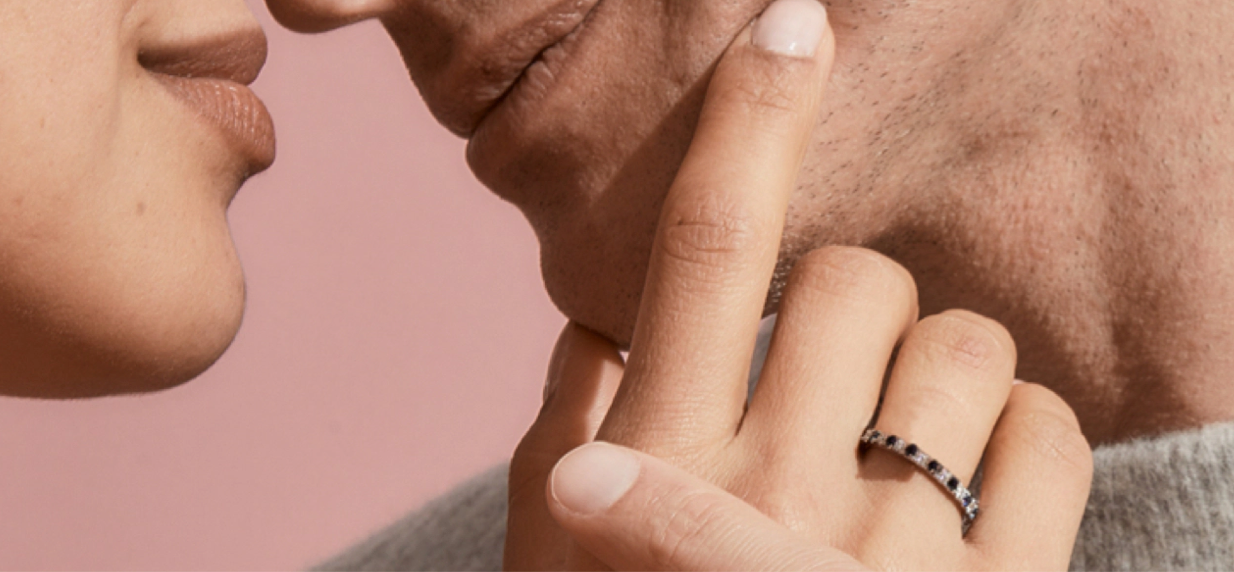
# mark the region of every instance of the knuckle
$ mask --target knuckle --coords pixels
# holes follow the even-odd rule
[[[1015,362],[1015,348],[1009,333],[998,323],[970,312],[960,311],[948,311],[943,313],[923,319],[910,334],[914,350],[920,352],[931,362],[952,366],[958,366],[977,372],[989,374],[1012,374]]]
[[[728,113],[736,113],[765,119],[771,117],[794,117],[805,107],[807,90],[803,88],[811,74],[807,72],[812,62],[776,57],[756,51],[742,52],[739,57],[726,60],[717,73],[720,79],[718,89],[713,90],[711,97],[718,98],[717,103]]]
[[[543,502],[544,490],[548,475],[552,468],[560,457],[548,454],[544,450],[520,444],[511,461],[507,483],[508,489],[507,493],[510,506],[522,506],[529,502],[533,504]]]
[[[730,201],[724,201],[708,194],[701,200],[673,208],[666,216],[661,237],[661,250],[670,260],[704,272],[709,275],[726,269],[736,261],[741,260],[746,253],[755,251],[766,238],[766,226],[750,210]]]
[[[517,444],[510,460],[509,475],[509,482],[511,493],[524,489],[523,485],[535,483],[529,490],[534,495],[542,495],[545,479],[561,458],[574,449],[593,440],[588,432],[579,430],[568,423],[563,424],[561,416],[555,416],[550,409],[552,404],[545,404],[538,416]]]
[[[917,295],[915,284],[907,270],[894,261],[876,252],[867,249],[846,247],[829,247],[810,252],[801,258],[794,267],[789,286],[790,290],[795,289],[809,290],[858,302],[884,305],[890,303],[907,303],[914,308]]]
[[[1052,463],[1068,469],[1073,477],[1086,481],[1092,475],[1093,467],[1091,447],[1082,432],[1075,414],[1059,396],[1041,386],[1023,385],[1016,388],[1008,405],[1008,415],[1014,419],[1015,430],[1011,432],[1018,445],[1026,448]]]
[[[525,437],[518,445],[511,459],[509,473],[509,482],[512,491],[519,488],[514,485],[517,483],[527,483],[543,479],[567,451],[560,451],[529,439]]]
[[[791,530],[800,531],[809,531],[817,527],[819,508],[823,503],[811,497],[812,491],[800,487],[796,481],[801,477],[797,474],[794,479],[781,478],[774,485],[751,488],[741,497],[773,520]]]
[[[553,413],[550,403],[543,406],[536,419],[521,438],[515,449],[511,462],[513,467],[529,466],[550,467],[561,457],[576,447],[580,446],[589,440],[564,421],[571,421]]]
[[[655,569],[677,569],[681,562],[693,560],[692,556],[694,552],[708,549],[705,536],[709,537],[716,533],[724,524],[722,505],[713,493],[697,492],[689,492],[679,496],[674,500],[672,509],[662,512],[654,511],[660,514],[653,523],[647,552]]]
[[[783,488],[777,489],[768,488],[767,490],[760,490],[756,489],[743,495],[744,499],[772,519],[791,528],[801,522],[797,500],[784,492]]]
[[[544,502],[546,477],[522,474],[511,472],[507,486],[507,500],[508,506],[517,508],[521,507],[542,505]]]
[[[733,90],[735,99],[743,104],[743,109],[753,116],[782,115],[792,115],[800,105],[798,99],[788,85],[783,75],[762,74],[769,77],[770,81],[764,82],[746,80],[738,83]]]

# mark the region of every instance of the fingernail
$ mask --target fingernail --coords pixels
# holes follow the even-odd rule
[[[1021,385],[1026,383],[1025,381],[1018,379],[1014,379],[1013,382],[1013,386],[1017,385]]]
[[[752,34],[753,44],[763,49],[788,56],[809,58],[814,56],[816,52],[823,35],[827,17],[825,7],[817,0],[775,0],[755,22]]]
[[[551,493],[556,501],[572,512],[584,514],[594,514],[608,509],[628,492],[639,475],[640,463],[636,457],[620,448],[607,443],[595,442],[580,447],[569,453],[558,462],[551,476]]]

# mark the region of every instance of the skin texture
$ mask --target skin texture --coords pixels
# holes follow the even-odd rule
[[[1218,0],[1186,0],[1182,3],[1000,0],[990,2],[827,0],[838,46],[836,67],[791,206],[768,311],[775,309],[784,277],[801,254],[834,243],[871,247],[908,267],[919,287],[923,314],[960,306],[994,318],[1008,326],[1020,346],[1019,376],[1047,384],[1076,408],[1089,439],[1101,443],[1234,418],[1234,385],[1228,382],[1234,343],[1231,328],[1230,186],[1234,183],[1230,58],[1234,56],[1234,6]],[[269,0],[282,22],[302,30],[321,30],[366,18],[380,18],[402,51],[413,79],[443,124],[471,139],[470,160],[481,181],[523,211],[540,238],[546,289],[566,315],[624,345],[630,343],[661,203],[693,132],[706,79],[721,51],[767,0],[600,1],[579,31],[552,51],[499,106],[484,114],[485,106],[500,98],[511,68],[522,68],[526,43],[539,44],[527,23],[543,10],[581,2],[474,0]],[[488,89],[469,87],[477,77],[491,80]]]
[[[1011,383],[1016,364],[1015,344],[1000,324],[968,312],[952,310],[918,320],[917,289],[905,268],[868,249],[825,246],[800,258],[786,286],[760,381],[747,401],[748,347],[775,264],[783,217],[804,143],[819,99],[832,48],[821,48],[816,60],[764,56],[745,35],[733,42],[714,74],[693,143],[665,202],[652,252],[649,278],[627,360],[610,343],[572,323],[563,331],[552,361],[546,403],[512,459],[505,568],[657,570],[871,569],[944,570],[1066,570],[1091,478],[1091,455],[1074,415],[1059,397],[1038,385]],[[957,507],[930,478],[886,450],[860,450],[853,441],[872,424],[888,435],[908,436],[965,483],[983,461],[982,512],[964,537]],[[781,0],[759,19],[803,15],[812,0]]]
[[[226,76],[242,83],[253,80],[265,59],[265,39],[243,0],[87,0],[79,2],[4,2],[0,10],[0,134],[0,302],[0,394],[39,397],[79,397],[160,389],[189,380],[214,362],[235,336],[244,306],[243,280],[226,221],[226,208],[245,178],[269,165],[272,149],[256,149],[231,139],[173,93],[167,76]]]

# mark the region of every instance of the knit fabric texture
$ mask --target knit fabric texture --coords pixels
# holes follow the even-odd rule
[[[1072,570],[1234,570],[1234,424],[1222,424],[1197,430],[1099,448],[1094,452],[1095,468],[1093,487],[1072,560]],[[491,469],[320,566],[318,570],[498,570],[501,566],[506,519],[506,465]]]
[[[360,571],[394,570],[501,570],[507,512],[507,482],[508,465],[504,464],[484,472],[342,553],[314,568],[318,570]]]
[[[1234,570],[1234,424],[1220,424],[1194,431],[1135,441],[1098,448],[1094,453],[1095,466],[1092,490],[1072,560],[1073,570]]]

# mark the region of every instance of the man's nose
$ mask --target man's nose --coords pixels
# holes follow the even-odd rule
[[[272,15],[283,25],[298,32],[323,32],[371,18],[379,18],[394,9],[400,0],[266,0]]]

